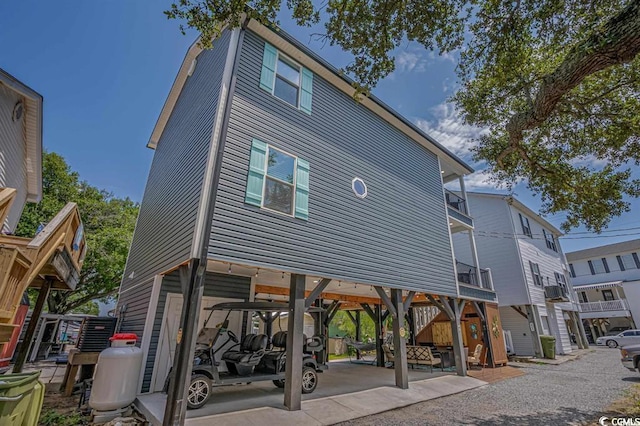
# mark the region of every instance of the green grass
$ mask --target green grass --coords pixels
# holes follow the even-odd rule
[[[88,418],[79,413],[75,413],[63,414],[57,412],[53,410],[48,410],[41,414],[39,425],[42,426],[65,426],[88,425],[89,423]]]
[[[346,353],[338,355],[334,354],[329,354],[329,360],[335,360],[348,358],[350,356]]]

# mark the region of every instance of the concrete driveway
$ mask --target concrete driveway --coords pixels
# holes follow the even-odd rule
[[[625,389],[640,382],[640,374],[630,372],[621,366],[619,349],[599,348],[593,347],[593,351],[577,360],[558,365],[546,365],[515,363],[509,365],[522,369],[525,375],[478,388],[462,393],[343,423],[344,425],[546,425],[582,424],[599,418],[610,403],[622,396]]]

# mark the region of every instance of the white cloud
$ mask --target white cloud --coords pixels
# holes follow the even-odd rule
[[[464,177],[465,185],[467,190],[473,190],[477,189],[484,190],[493,190],[498,192],[502,192],[495,183],[490,181],[490,175],[484,170],[478,170],[473,173]],[[447,182],[446,187],[451,190],[460,190],[459,181],[455,180],[448,183]]]
[[[607,159],[598,158],[591,154],[572,160],[571,163],[572,165],[578,167],[589,167],[599,169],[610,163]]]
[[[406,51],[402,51],[395,57],[396,71],[400,73],[413,72],[424,72],[426,69],[427,62],[425,58],[418,52]]]
[[[478,138],[488,130],[465,124],[453,105],[448,103],[442,103],[431,109],[433,119],[429,119],[419,118],[415,120],[416,125],[455,154],[461,157],[470,157],[471,148],[474,144],[473,140]]]

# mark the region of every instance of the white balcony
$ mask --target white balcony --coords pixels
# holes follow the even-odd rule
[[[630,317],[631,315],[628,303],[626,299],[617,299],[619,300],[601,301],[587,302],[579,304],[582,318],[599,318],[622,317]]]

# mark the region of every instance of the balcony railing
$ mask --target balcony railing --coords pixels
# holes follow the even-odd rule
[[[482,284],[482,286],[478,279],[477,270],[475,266],[470,265],[457,261],[456,260],[457,278],[458,282],[492,290],[493,290],[492,280],[490,270],[480,268],[480,272]]]
[[[617,311],[622,311],[629,310],[628,302],[624,299],[619,299],[621,300],[600,301],[580,303],[580,312],[594,312]]]
[[[466,200],[462,198],[454,193],[450,191],[445,189],[445,195],[446,203],[453,208],[466,215],[468,215],[466,204]]]

